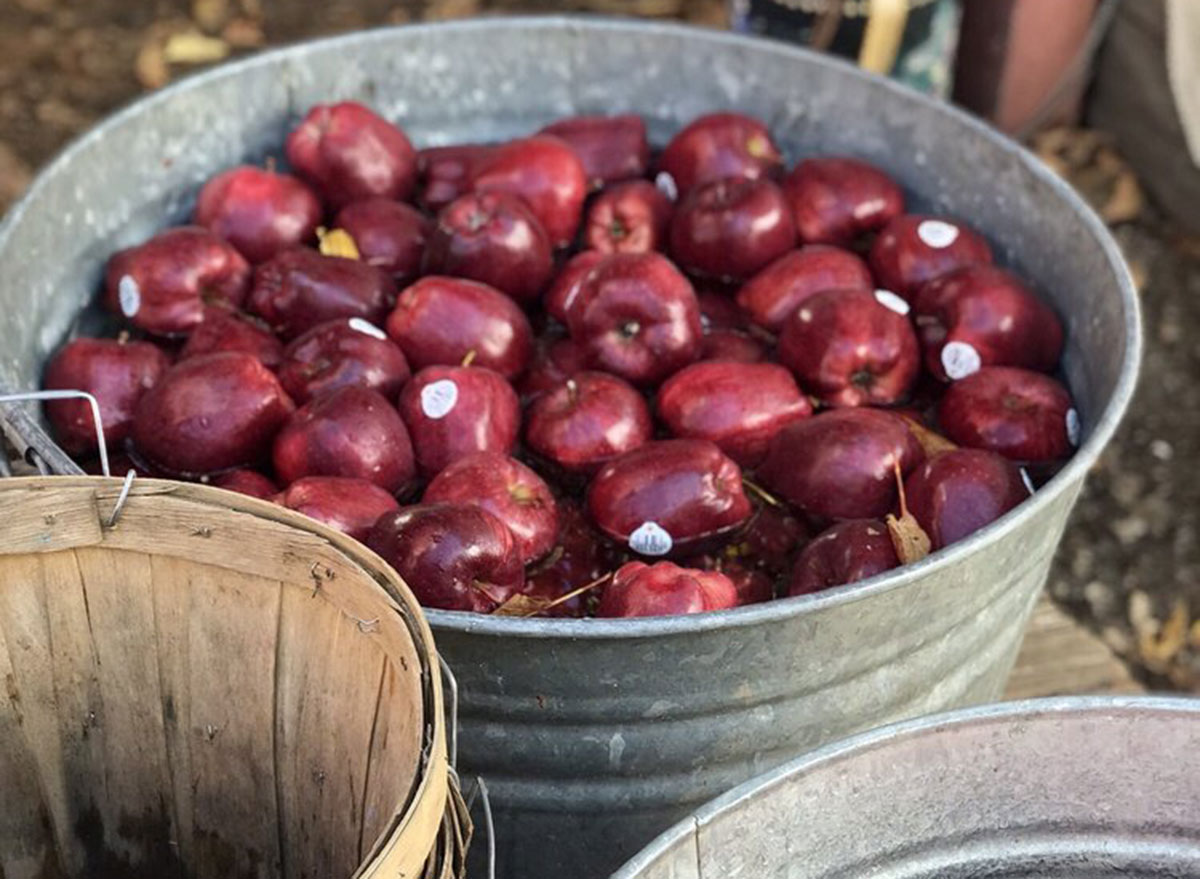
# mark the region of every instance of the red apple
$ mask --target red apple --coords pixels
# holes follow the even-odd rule
[[[596,612],[597,617],[625,617],[668,616],[726,609],[737,606],[740,599],[733,583],[721,573],[681,567],[669,562],[660,562],[650,565],[635,561],[622,566],[604,587]]]
[[[754,467],[761,461],[772,438],[789,423],[812,415],[812,407],[786,369],[776,364],[747,364],[728,361],[712,361],[691,364],[664,381],[657,396],[657,415],[675,437],[711,440],[743,467]]]
[[[341,209],[336,216],[334,226],[347,232],[353,239],[363,261],[391,275],[399,286],[409,283],[418,277],[428,235],[432,223],[414,207],[385,198],[370,198],[349,204]]]
[[[776,176],[782,167],[782,157],[765,126],[755,119],[736,113],[714,113],[696,118],[672,139],[659,157],[658,169],[669,174],[680,193],[686,193],[695,186],[723,178],[736,177],[756,179]]]
[[[875,519],[856,519],[835,524],[814,538],[801,552],[787,582],[787,595],[794,596],[815,593],[832,587],[854,583],[898,567],[900,562],[887,527],[882,521]]]
[[[746,606],[773,600],[775,596],[775,585],[771,577],[761,570],[743,565],[737,562],[723,562],[718,569],[732,584],[737,594],[737,606]]]
[[[256,268],[249,303],[250,310],[262,318],[285,340],[293,339],[319,324],[338,318],[360,318],[372,323],[381,323],[396,297],[395,286],[385,272],[357,260],[324,255],[312,250],[296,248],[281,253]]]
[[[472,351],[474,364],[492,369],[507,378],[513,378],[526,369],[532,354],[532,329],[524,313],[508,296],[485,284],[452,277],[428,276],[403,290],[386,324],[388,334],[404,352],[409,362],[417,369],[427,366],[460,364]]]
[[[875,408],[834,409],[792,423],[776,435],[757,474],[767,488],[812,516],[824,519],[878,518],[893,511],[898,500],[894,465],[899,462],[902,474],[910,472],[924,457],[921,445],[901,417]]]
[[[738,178],[725,178],[696,186],[680,203],[672,218],[670,228],[670,252],[675,261],[689,273],[727,280],[748,278],[793,248],[797,241],[791,212],[778,186],[768,180],[749,180]]]
[[[758,508],[753,518],[738,538],[736,557],[745,564],[755,564],[776,575],[783,573],[787,568],[796,551],[804,546],[810,536],[807,527],[783,505],[763,503]]]
[[[390,403],[378,392],[362,387],[349,386],[334,390],[307,403],[295,412],[275,439],[273,453],[274,470],[286,485],[308,476],[333,476],[366,479],[394,495],[410,485],[415,473],[413,448],[405,424]]]
[[[540,135],[501,145],[481,161],[472,174],[471,189],[476,192],[498,191],[510,193],[524,199],[547,233],[554,247],[565,247],[574,240],[588,186],[585,170],[577,155],[564,141],[552,136]]]
[[[43,387],[48,390],[75,390],[93,394],[98,404],[107,448],[113,449],[129,435],[137,405],[145,393],[157,383],[170,367],[170,360],[162,350],[148,342],[103,339],[77,338],[69,342],[50,359],[45,371]],[[95,451],[98,445],[96,428],[90,404],[84,398],[46,401],[44,411],[62,448],[73,455],[81,455]]]
[[[568,313],[578,295],[584,281],[593,269],[606,259],[606,254],[592,250],[585,250],[572,257],[558,272],[547,289],[543,298],[543,304],[548,314],[564,326],[568,323]]]
[[[569,339],[541,336],[535,343],[535,351],[530,365],[516,386],[522,400],[527,403],[542,394],[558,387],[568,379],[586,370],[586,356],[581,347]]]
[[[168,336],[188,333],[203,321],[206,306],[212,304],[241,307],[250,284],[250,267],[233,247],[205,229],[191,226],[166,230],[140,245],[120,251],[111,258],[106,268],[104,303],[111,311],[121,314],[134,325],[153,334]]]
[[[398,505],[394,497],[378,485],[364,479],[326,476],[312,476],[297,480],[273,498],[274,502],[305,515],[361,541],[365,541],[375,523],[385,514],[398,509]]]
[[[579,505],[572,500],[564,499],[559,502],[560,526],[557,544],[544,561],[527,569],[526,582],[521,593],[534,598],[552,601],[595,581],[622,563],[622,558],[612,545],[593,529]],[[544,611],[543,615],[551,617],[583,617],[595,599],[593,590],[576,596]]]
[[[320,191],[330,205],[338,208],[360,199],[378,196],[398,200],[407,199],[415,185],[417,172],[416,151],[402,130],[359,103],[344,102],[339,104],[314,106],[297,128],[288,135],[285,147],[288,160],[297,173]]]
[[[579,157],[591,186],[596,189],[605,184],[644,176],[648,168],[650,153],[645,123],[640,116],[633,114],[610,116],[578,116],[561,119],[543,128],[539,134],[556,136],[569,145]]]
[[[544,393],[531,403],[525,419],[525,442],[531,451],[570,472],[591,473],[610,460],[649,442],[653,431],[649,410],[643,397],[622,379],[604,373],[581,372]]]
[[[722,329],[745,330],[750,327],[746,315],[725,289],[717,289],[710,281],[707,285],[702,281],[696,288],[697,299],[701,312],[701,323],[706,332]]]
[[[728,361],[751,364],[765,362],[768,358],[768,353],[764,344],[746,333],[728,329],[718,329],[705,332],[702,342],[701,361]]]
[[[524,571],[514,538],[506,526],[492,514],[477,506],[440,504],[419,504],[384,514],[375,524],[367,538],[367,545],[395,568],[422,605],[431,608],[489,613],[522,589]]]
[[[987,241],[964,224],[947,219],[923,215],[901,215],[891,220],[880,232],[870,250],[868,261],[878,285],[912,301],[920,287],[928,282],[963,266],[992,263],[992,253]]]
[[[874,289],[873,279],[865,263],[857,256],[849,251],[825,245],[806,245],[777,259],[746,282],[737,293],[736,301],[755,324],[773,332],[781,331],[787,320],[809,296],[831,289]]]
[[[399,409],[411,436],[419,469],[426,478],[433,477],[452,462],[475,452],[486,451],[509,453],[516,442],[520,419],[519,402],[513,389],[501,375],[489,369],[472,366],[429,366],[414,375],[401,391]]]
[[[671,202],[654,184],[644,180],[633,180],[607,188],[593,200],[588,210],[583,233],[584,247],[604,253],[643,253],[664,249],[673,209]]]
[[[179,353],[180,360],[205,354],[223,351],[240,351],[256,356],[268,369],[277,370],[283,358],[283,345],[266,324],[251,315],[224,308],[211,307],[206,309],[203,322],[194,329]]]
[[[423,503],[473,504],[482,507],[505,523],[512,533],[522,560],[528,563],[545,556],[555,544],[559,529],[559,517],[556,502],[549,488],[539,475],[523,464],[503,453],[484,451],[461,458],[448,465],[431,481],[422,498]]]
[[[956,449],[935,456],[913,471],[904,481],[908,508],[931,539],[933,549],[939,549],[964,538],[1000,517],[1031,495],[1015,464],[992,452],[975,449]]]
[[[265,500],[272,500],[279,492],[279,488],[271,479],[255,470],[245,469],[235,469],[218,475],[212,478],[210,484],[218,488]]]
[[[901,188],[882,170],[862,160],[846,157],[827,156],[803,160],[792,170],[783,183],[784,192],[791,206],[800,241],[848,246],[862,235],[879,229],[904,212],[905,201]]]
[[[204,185],[198,195],[193,220],[231,244],[251,263],[263,263],[282,250],[313,241],[322,213],[320,201],[311,189],[294,177],[250,166],[241,166],[215,176]]]
[[[637,384],[654,384],[699,357],[702,332],[697,301],[690,283],[667,259],[658,254],[613,254],[586,276],[567,316],[571,337],[584,347],[589,363],[595,368],[610,372]]]
[[[941,276],[920,288],[914,301],[914,314],[928,370],[942,381],[961,379],[984,366],[1014,366],[1046,372],[1056,368],[1064,343],[1062,325],[1054,311],[1038,299],[1018,278],[1000,268],[978,265],[965,267]]]
[[[1050,461],[1068,456],[1079,437],[1078,414],[1065,387],[1049,376],[1027,370],[1003,367],[987,367],[949,386],[942,399],[938,414],[940,426],[949,439],[962,446],[985,449],[1019,461]]]
[[[470,183],[475,171],[491,158],[499,147],[493,145],[471,144],[459,144],[422,149],[418,154],[418,172],[421,183],[421,203],[429,210],[435,212],[470,190]]]
[[[710,441],[690,439],[652,441],[605,464],[588,487],[587,502],[590,517],[602,532],[643,555],[660,556],[673,552],[681,554],[740,526],[751,516],[752,508],[743,491],[740,467]]]
[[[423,260],[423,273],[455,276],[485,283],[524,303],[535,301],[553,273],[552,247],[548,236],[535,216],[520,198],[500,190],[465,194],[443,208],[430,235]]]
[[[266,459],[273,439],[295,408],[274,374],[254,356],[241,352],[218,352],[183,360],[169,369],[139,401],[130,433],[138,456],[154,469],[179,476],[198,476],[254,464]]]
[[[394,399],[410,375],[410,368],[400,348],[388,339],[384,330],[360,318],[342,318],[317,325],[292,341],[283,352],[281,365],[278,372],[281,383],[295,401],[302,404],[319,395],[347,386],[361,386],[377,391],[389,400]]]
[[[830,290],[808,297],[786,323],[779,340],[779,360],[792,371],[801,385],[827,406],[838,407],[892,404],[906,398],[920,371],[920,351],[913,325],[907,316],[909,307],[904,300],[886,291]]]

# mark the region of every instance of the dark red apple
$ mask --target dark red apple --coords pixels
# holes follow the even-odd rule
[[[597,617],[622,617],[672,616],[733,608],[739,603],[738,593],[733,583],[721,573],[681,567],[669,562],[659,562],[652,565],[635,561],[622,566],[604,587],[596,612]]]
[[[395,286],[387,274],[358,260],[323,255],[313,250],[296,248],[281,253],[256,268],[248,307],[287,341],[322,323],[339,318],[360,318],[372,323],[381,323],[396,298]]]
[[[631,386],[617,377],[597,372],[581,372],[544,393],[530,404],[525,421],[525,442],[531,451],[570,472],[592,473],[605,463],[648,442],[653,431],[649,410],[643,397]]]
[[[198,195],[192,220],[231,244],[251,263],[263,263],[282,250],[313,241],[322,216],[321,204],[315,193],[295,177],[251,166],[241,166],[215,176],[204,185]]]
[[[223,351],[239,351],[252,354],[270,369],[277,370],[283,358],[283,345],[266,324],[251,315],[221,307],[211,307],[205,310],[204,320],[191,333],[179,353],[180,360],[205,354]]]
[[[926,368],[942,381],[961,379],[984,366],[1014,366],[1046,372],[1056,368],[1064,344],[1062,325],[1054,311],[1038,299],[1020,279],[997,267],[978,265],[965,267],[941,276],[920,288],[914,301],[914,316],[924,352]]]
[[[476,192],[499,191],[519,196],[526,202],[549,236],[553,247],[565,247],[573,241],[580,222],[583,204],[588,188],[586,172],[575,152],[563,141],[554,136],[541,135],[509,142],[498,147],[475,167],[471,180],[471,190]]]
[[[742,466],[752,468],[761,461],[772,438],[789,423],[810,416],[813,408],[785,367],[766,363],[748,364],[729,361],[707,361],[687,366],[666,380],[658,391],[657,415],[675,437],[710,440]]]
[[[697,301],[690,283],[664,256],[651,254],[612,254],[587,274],[567,316],[571,337],[584,347],[588,361],[594,368],[610,372],[637,384],[654,384],[699,357],[702,332]]]
[[[452,277],[427,276],[403,291],[386,323],[387,333],[403,351],[413,367],[419,369],[426,366],[459,364],[473,351],[472,363],[494,370],[509,379],[519,375],[529,363],[532,353],[532,329],[524,313],[509,297],[486,284]]]
[[[416,373],[400,392],[399,409],[411,436],[420,473],[428,478],[434,476],[455,460],[480,451],[510,452],[516,441],[520,420],[519,402],[514,390],[501,375],[489,369],[472,366],[429,366]]]
[[[498,518],[476,505],[420,504],[383,514],[375,524],[367,538],[367,545],[395,568],[422,605],[431,608],[489,613],[519,591],[523,583],[524,569],[512,534]]]
[[[897,500],[897,487],[894,466],[899,463],[902,475],[912,471],[924,458],[921,445],[900,416],[876,409],[853,408],[832,410],[792,423],[776,435],[757,474],[768,489],[810,515],[825,519],[879,518],[893,511]]]
[[[347,386],[361,386],[377,391],[389,400],[395,399],[400,389],[410,376],[410,368],[401,349],[389,340],[382,329],[360,318],[342,318],[317,325],[292,341],[283,352],[281,365],[278,372],[281,383],[296,402],[302,404],[319,395]]]
[[[360,541],[365,541],[374,525],[384,514],[397,510],[399,506],[394,497],[378,485],[364,479],[327,476],[312,476],[297,480],[272,499],[280,505],[303,514]]]
[[[476,169],[488,161],[497,149],[495,145],[471,144],[459,144],[422,149],[418,154],[418,172],[421,183],[421,203],[430,211],[435,212],[470,190],[471,181]]]
[[[640,116],[633,114],[610,116],[578,116],[561,119],[543,128],[539,134],[556,136],[569,145],[579,157],[591,186],[596,189],[605,184],[644,176],[649,166],[650,152],[645,124]]]
[[[122,315],[134,325],[153,334],[167,336],[187,334],[203,321],[206,305],[217,304],[237,308],[243,303],[250,285],[250,266],[232,246],[203,228],[189,226],[169,229],[141,244],[118,252],[110,259],[106,268],[104,302],[108,309]]]
[[[46,367],[43,386],[47,390],[74,390],[93,394],[98,404],[107,448],[113,450],[129,435],[137,405],[144,394],[158,382],[171,366],[168,356],[153,343],[110,339],[77,338],[69,342],[52,356]],[[46,401],[44,411],[62,448],[73,455],[81,455],[95,451],[99,445],[91,405],[84,398]]]
[[[587,213],[583,235],[584,247],[604,253],[641,253],[664,250],[673,209],[671,202],[654,184],[644,180],[634,180],[607,188],[592,201]]]
[[[212,478],[210,484],[218,488],[265,500],[272,500],[279,492],[279,488],[271,479],[255,470],[245,469],[235,469],[218,475]]]
[[[743,565],[737,562],[723,562],[718,569],[733,585],[738,597],[737,606],[746,606],[773,600],[775,596],[775,585],[771,577],[761,570]]]
[[[914,470],[904,481],[908,509],[930,537],[933,549],[939,549],[964,538],[1000,517],[1030,496],[1030,490],[1025,484],[1017,466],[998,454],[980,449],[956,449],[935,456]]]
[[[595,531],[578,503],[565,497],[558,502],[560,526],[557,544],[544,561],[527,569],[526,580],[522,593],[533,598],[552,601],[594,582],[623,563],[624,558],[613,545]],[[595,602],[595,590],[590,590],[545,610],[542,615],[553,617],[578,617],[586,615],[588,610]]]
[[[503,453],[484,451],[461,458],[448,465],[431,481],[422,498],[422,503],[474,504],[488,510],[508,526],[517,544],[518,552],[524,562],[528,563],[545,556],[555,544],[559,530],[559,516],[556,502],[546,482],[527,466]]]
[[[986,240],[964,224],[952,220],[924,215],[901,215],[888,222],[876,237],[867,260],[878,285],[896,293],[911,302],[921,286],[934,279],[964,266],[992,263],[992,252]]]
[[[783,189],[791,207],[800,240],[807,243],[820,243],[847,246],[863,234],[876,231],[904,212],[905,201],[901,188],[882,170],[862,160],[846,157],[828,156],[807,159],[800,162],[784,180]]]
[[[767,128],[759,121],[737,113],[713,113],[696,118],[670,141],[660,156],[657,165],[659,171],[669,173],[679,193],[684,194],[695,186],[723,178],[736,177],[755,179],[777,176],[782,167],[782,157]]]
[[[586,370],[586,356],[581,347],[569,339],[541,336],[535,343],[535,350],[529,367],[515,386],[522,400],[527,403],[542,394],[558,387],[568,379]]]
[[[252,355],[241,352],[218,352],[183,360],[169,369],[138,403],[130,434],[138,457],[154,469],[179,476],[198,476],[254,464],[266,459],[275,436],[295,408],[274,374]]]
[[[307,403],[295,412],[275,438],[273,456],[275,472],[286,485],[308,476],[333,476],[366,479],[394,495],[407,487],[415,475],[413,447],[406,427],[395,408],[378,392],[364,387],[347,386],[334,390]]]
[[[826,290],[874,289],[874,282],[866,264],[857,256],[849,251],[826,245],[806,245],[777,259],[746,282],[737,293],[736,301],[754,323],[773,332],[779,332],[805,299]]]
[[[490,285],[522,303],[535,302],[554,272],[551,242],[540,223],[523,201],[515,195],[500,190],[465,194],[443,208],[429,237],[422,268],[425,274],[446,275],[469,279]]]
[[[288,161],[298,174],[317,188],[332,207],[338,208],[360,199],[378,196],[396,200],[406,200],[414,189],[417,175],[416,151],[403,131],[361,104],[353,102],[313,106],[302,122],[288,136],[285,146]]]
[[[748,334],[736,330],[726,329],[717,329],[706,332],[703,337],[701,356],[701,361],[730,361],[749,364],[765,362],[768,358],[768,353],[764,344]]]
[[[962,446],[985,449],[1019,461],[1050,461],[1067,456],[1078,441],[1078,414],[1065,387],[1053,378],[1033,371],[1004,367],[987,367],[949,386],[941,400],[938,417],[941,428],[950,440]]]
[[[723,289],[716,289],[710,284],[707,288],[703,282],[695,288],[701,314],[701,322],[706,333],[721,329],[744,330],[749,329],[749,321],[732,296]]]
[[[552,280],[543,297],[543,304],[548,314],[564,326],[568,323],[567,315],[575,300],[584,281],[592,270],[606,259],[606,254],[593,250],[589,251],[585,250],[577,254],[567,261]]]
[[[671,219],[670,232],[670,253],[677,263],[689,273],[726,280],[738,280],[750,277],[792,249],[796,243],[796,235],[791,212],[779,187],[769,180],[749,180],[738,178],[726,178],[697,186],[682,200]]]
[[[787,595],[794,596],[815,593],[832,587],[853,583],[898,567],[900,562],[887,527],[883,522],[877,519],[856,519],[835,524],[814,538],[801,552],[787,582]]]
[[[354,240],[363,262],[390,274],[398,285],[408,284],[418,276],[429,232],[432,222],[412,206],[384,198],[370,198],[349,204],[341,209],[336,216],[334,226],[347,232]]]
[[[704,440],[676,439],[649,442],[608,462],[598,472],[587,489],[587,503],[590,516],[601,531],[642,555],[653,556],[687,552],[744,524],[753,510],[743,491],[740,468],[713,443]]]
[[[744,563],[757,565],[776,575],[783,573],[788,567],[797,550],[804,546],[810,535],[806,526],[786,506],[764,503],[758,507],[753,518],[738,538],[736,557]]]
[[[786,322],[779,340],[779,360],[792,371],[803,388],[828,406],[839,407],[892,404],[905,399],[920,372],[920,350],[913,326],[908,317],[909,306],[903,299],[887,291],[830,290],[808,297]]]

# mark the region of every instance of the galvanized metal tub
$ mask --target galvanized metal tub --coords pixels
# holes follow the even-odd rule
[[[896,719],[997,698],[1083,477],[1110,438],[1133,390],[1140,345],[1136,295],[1118,251],[1102,225],[1069,189],[1031,156],[974,120],[846,65],[782,45],[671,25],[560,18],[493,20],[379,31],[297,46],[208,72],[152,96],[108,121],[67,151],[40,177],[0,230],[0,391],[37,385],[41,364],[72,328],[95,289],[106,255],[186,216],[199,183],[219,168],[278,152],[284,133],[309,104],[339,98],[364,99],[404,124],[420,144],[514,136],[568,113],[638,111],[660,144],[693,115],[730,106],[766,119],[791,159],[806,153],[846,152],[881,164],[911,189],[914,207],[962,215],[989,235],[1001,259],[1034,280],[1064,316],[1068,330],[1065,368],[1082,416],[1084,443],[1070,464],[1030,501],[977,535],[917,565],[848,589],[700,617],[630,621],[513,620],[434,612],[429,615],[440,647],[460,679],[461,768],[490,779],[497,816],[501,875],[534,879],[569,872],[607,873],[662,829],[714,795],[824,742]],[[58,471],[75,467],[50,441],[31,410],[12,408],[10,432]]]
[[[881,879],[974,879],[981,877],[1046,877],[1088,879],[1109,876],[1168,879],[1200,875],[1200,701],[1151,697],[1078,697],[987,706],[890,726],[827,747],[777,769],[718,798],[666,832],[614,874],[613,879],[784,879],[846,879],[869,876]]]

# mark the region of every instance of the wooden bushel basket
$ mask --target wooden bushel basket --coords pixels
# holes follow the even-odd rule
[[[114,524],[109,524],[123,484],[118,479],[58,477],[0,480],[0,876],[4,879],[369,879],[460,878],[471,827],[447,759],[447,735],[437,654],[417,603],[394,571],[360,544],[281,507],[204,486],[137,479]]]

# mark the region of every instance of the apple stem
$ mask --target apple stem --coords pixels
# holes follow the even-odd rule
[[[908,512],[905,489],[899,460],[893,460],[893,468],[897,484],[901,517],[903,518],[908,516]]]
[[[469,367],[475,359],[477,355],[476,349],[471,349],[466,353],[461,362],[461,367]]]
[[[766,503],[772,506],[782,508],[784,505],[780,500],[752,481],[743,477],[742,482],[744,487],[761,500]]]
[[[600,585],[611,578],[614,572],[608,572],[599,578],[590,582],[555,599],[544,605],[537,610],[531,612],[524,615],[527,618],[534,617],[552,608],[562,604]]]

